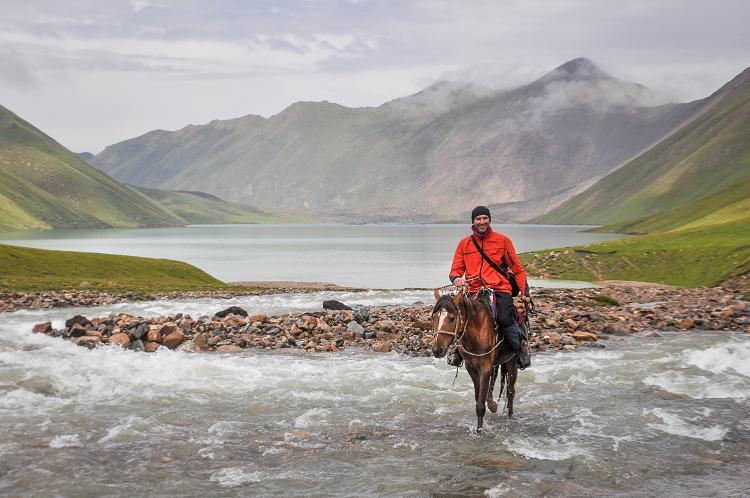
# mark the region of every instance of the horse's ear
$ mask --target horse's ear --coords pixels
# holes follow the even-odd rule
[[[441,296],[440,289],[436,288],[434,291],[434,296],[437,302],[439,300]]]
[[[458,306],[464,296],[464,290],[462,287],[457,294],[453,299],[453,303],[457,306]]]

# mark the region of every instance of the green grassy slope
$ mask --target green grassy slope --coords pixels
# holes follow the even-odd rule
[[[715,194],[704,197],[688,205],[668,211],[640,220],[603,226],[596,231],[605,232],[615,232],[635,234],[641,234],[660,231],[668,231],[676,229],[687,229],[704,227],[715,224],[739,221],[750,217],[750,181],[735,185]]]
[[[704,114],[643,154],[545,215],[533,221],[544,223],[603,224],[624,224],[692,204],[700,199],[750,180],[750,69],[747,69],[709,98],[712,104]]]
[[[715,285],[729,278],[750,271],[750,217],[743,220],[669,232],[662,232],[577,247],[536,252],[520,255],[530,274],[554,278],[594,281],[601,280],[629,280],[653,282],[689,287]]]
[[[171,260],[77,252],[55,251],[0,245],[0,291],[44,291],[70,289],[77,289],[84,281],[90,285],[86,288],[116,293],[129,292],[146,293],[165,292],[177,290],[215,290],[228,288],[223,283],[204,272],[186,263]]]
[[[22,230],[31,229],[177,226],[185,224],[183,220],[151,200],[86,163],[39,130],[10,111],[0,106],[0,215],[0,230]]]
[[[262,223],[282,223],[306,221],[301,218],[291,218],[263,212],[249,206],[227,202],[213,195],[199,192],[163,190],[138,187],[133,187],[185,221],[190,224],[224,224],[239,223],[243,224]]]

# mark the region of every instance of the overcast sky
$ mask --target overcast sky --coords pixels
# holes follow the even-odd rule
[[[105,146],[158,128],[171,129],[249,114],[272,115],[299,100],[327,100],[349,106],[373,106],[415,92],[440,79],[473,80],[500,88],[526,82],[579,55],[590,58],[611,75],[641,83],[679,102],[704,97],[750,65],[750,0],[501,0],[487,1],[431,0],[397,1],[354,0],[286,1],[212,0],[0,0],[0,102],[74,151],[100,152]]]

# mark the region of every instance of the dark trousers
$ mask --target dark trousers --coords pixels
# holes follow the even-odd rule
[[[517,322],[517,314],[512,296],[507,293],[495,292],[495,304],[496,322],[499,328],[503,333],[504,339],[512,351],[517,352],[521,351],[521,343],[525,338],[524,333]]]

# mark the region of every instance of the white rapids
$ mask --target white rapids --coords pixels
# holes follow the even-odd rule
[[[485,433],[476,435],[471,383],[465,370],[458,374],[441,360],[350,350],[338,354],[250,351],[238,355],[192,354],[164,351],[148,354],[105,347],[90,351],[60,339],[30,333],[32,324],[50,319],[57,324],[77,313],[93,316],[125,311],[147,317],[167,313],[211,314],[230,305],[271,313],[317,309],[324,298],[364,305],[404,305],[433,300],[427,291],[402,292],[324,293],[121,304],[103,308],[20,311],[0,316],[0,494],[19,496],[221,496],[236,495],[333,496],[427,496],[435,494],[536,496],[543,495],[672,496],[747,495],[750,487],[750,424],[746,418],[750,407],[749,336],[725,332],[668,333],[656,338],[634,336],[611,348],[534,355],[532,368],[519,374],[515,419],[488,413]]]

